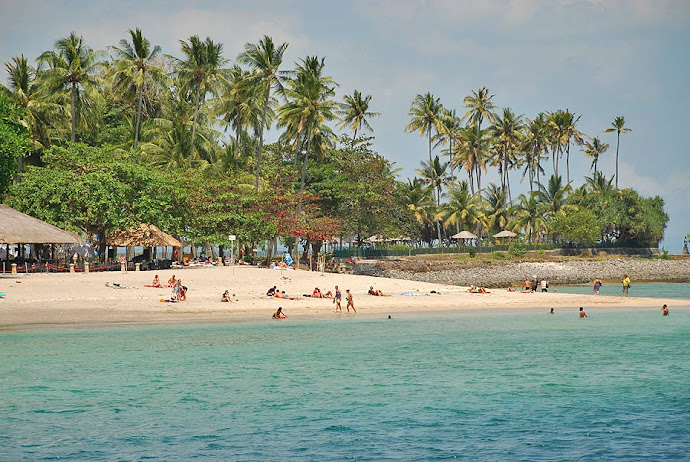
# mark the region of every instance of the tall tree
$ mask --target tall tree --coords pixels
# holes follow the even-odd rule
[[[116,87],[125,94],[134,89],[136,101],[136,118],[133,147],[137,148],[139,142],[141,119],[145,94],[151,81],[161,83],[166,79],[165,71],[155,63],[162,49],[157,45],[152,47],[148,39],[144,37],[140,28],[128,31],[132,42],[125,39],[119,40],[119,47],[113,46],[117,56],[114,79]]]
[[[428,140],[429,165],[433,163],[432,156],[432,140],[434,133],[438,133],[442,128],[440,117],[443,112],[443,108],[439,98],[434,97],[431,93],[427,92],[425,95],[417,94],[409,111],[410,121],[404,130],[408,133],[417,132],[421,136],[427,136]]]
[[[512,227],[514,232],[524,230],[526,236],[530,242],[535,242],[542,231],[546,231],[548,227],[547,223],[544,217],[546,210],[546,206],[539,199],[538,193],[530,193],[527,195],[523,194],[518,197],[518,205],[514,206],[513,217],[513,223]]]
[[[598,137],[594,137],[589,141],[585,141],[582,146],[584,147],[583,151],[585,156],[592,158],[592,163],[590,168],[593,169],[594,175],[598,174],[597,173],[597,167],[599,159],[599,156],[607,151],[610,145],[602,142]]]
[[[528,120],[526,127],[526,133],[522,150],[524,157],[525,168],[523,172],[523,177],[528,174],[530,186],[530,192],[534,191],[533,184],[535,177],[538,188],[540,185],[540,175],[544,170],[541,165],[541,161],[545,158],[545,153],[547,148],[549,128],[545,115],[541,113],[533,120]]]
[[[490,95],[488,87],[482,87],[476,92],[473,90],[471,95],[464,97],[464,106],[467,110],[464,119],[467,120],[467,124],[472,126],[476,130],[478,137],[477,150],[478,148],[477,159],[481,160],[481,165],[484,165],[483,160],[486,156],[483,151],[483,147],[481,142],[482,136],[482,122],[486,120],[491,123],[495,120],[496,116],[495,110],[498,108],[493,102],[494,95]],[[478,163],[477,170],[477,177],[478,189],[481,189],[481,173]]]
[[[612,127],[605,130],[604,133],[611,133],[615,132],[617,134],[616,157],[616,164],[615,183],[617,189],[618,185],[619,173],[618,168],[620,137],[621,134],[628,134],[632,129],[625,127],[625,118],[622,116],[617,116],[612,123]]]
[[[372,96],[370,95],[362,96],[358,90],[354,90],[353,94],[344,96],[344,101],[340,106],[340,110],[336,112],[341,116],[342,121],[339,127],[342,129],[346,127],[353,130],[353,140],[356,138],[358,130],[362,128],[374,131],[367,118],[372,118],[380,115],[380,113],[369,111],[369,106]]]
[[[445,218],[444,224],[447,226],[455,225],[456,232],[460,232],[460,228],[467,228],[472,229],[477,227],[483,217],[481,205],[481,197],[477,194],[471,193],[467,181],[462,181],[457,185],[451,186],[449,190],[449,200],[442,208]]]
[[[482,170],[486,171],[486,155],[488,152],[488,130],[475,131],[475,128],[470,126],[461,130],[459,138],[458,150],[455,156],[454,161],[459,165],[464,165],[469,177],[471,192],[475,193],[474,179],[476,175],[477,185],[476,193],[481,189],[481,174]]]
[[[197,132],[199,112],[202,104],[205,100],[207,93],[217,94],[219,90],[219,84],[223,79],[224,65],[228,62],[222,55],[223,45],[219,43],[214,43],[208,36],[203,43],[197,34],[190,37],[188,42],[183,40],[180,41],[182,53],[186,55],[184,59],[175,59],[176,65],[176,74],[184,94],[193,98],[194,109],[190,149],[188,156],[188,162],[191,167],[194,152],[193,148]]]
[[[9,96],[19,107],[24,109],[24,122],[31,137],[34,149],[42,149],[50,144],[53,127],[59,124],[65,112],[63,107],[51,101],[48,94],[42,87],[38,75],[40,70],[30,65],[25,57],[21,55],[4,64],[7,72],[9,86],[5,87],[0,83],[0,90],[5,90]]]
[[[570,183],[563,185],[561,176],[552,175],[549,179],[546,187],[540,185],[540,189],[536,194],[538,200],[545,205],[545,214],[551,217],[563,214],[569,211],[575,211],[578,207],[568,201],[568,196],[572,189]]]
[[[450,177],[450,183],[454,184],[454,169],[455,165],[453,161],[454,154],[457,150],[460,133],[462,129],[462,121],[457,115],[455,109],[449,110],[445,109],[441,117],[441,129],[435,138],[436,139],[436,143],[434,147],[441,145],[448,145],[448,148],[444,151],[447,152],[449,157]]]
[[[564,121],[563,140],[565,145],[566,155],[566,162],[567,182],[570,183],[569,168],[569,157],[571,142],[581,146],[584,141],[584,134],[577,129],[577,124],[582,116],[576,116],[567,109],[564,113]]]
[[[522,131],[524,127],[522,115],[515,115],[510,108],[504,108],[503,113],[501,117],[496,117],[495,121],[491,128],[491,133],[495,150],[494,164],[498,166],[500,177],[501,175],[501,190],[505,192],[506,190],[510,191],[509,172],[511,165],[517,162],[515,154],[522,137]]]
[[[71,139],[74,143],[76,139],[77,106],[85,103],[83,93],[95,87],[97,81],[95,75],[99,63],[96,53],[84,43],[83,38],[72,32],[69,36],[55,41],[54,50],[42,53],[38,62],[47,64],[48,68],[41,76],[48,92],[60,92],[69,91],[70,97]]]
[[[274,89],[282,93],[282,85],[280,79],[281,75],[279,69],[282,62],[284,53],[288,46],[288,42],[276,47],[271,37],[265,36],[256,44],[246,43],[244,52],[237,58],[239,63],[249,66],[255,73],[255,77],[262,89],[263,93],[263,106],[261,122],[259,134],[259,143],[257,148],[255,188],[258,193],[259,184],[261,159],[264,141],[264,129],[268,128],[267,123],[267,113],[270,101],[271,90]]]

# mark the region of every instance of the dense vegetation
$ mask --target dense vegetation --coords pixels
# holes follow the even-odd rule
[[[336,81],[327,73],[325,58],[307,55],[290,67],[282,60],[288,44],[277,44],[269,37],[247,44],[234,63],[224,56],[222,44],[196,36],[180,41],[180,56],[165,55],[137,29],[104,52],[93,51],[76,32],[59,40],[33,64],[22,55],[7,62],[8,87],[0,86],[0,194],[9,205],[68,229],[82,232],[101,246],[108,231],[146,221],[194,243],[228,245],[227,234],[236,234],[244,244],[283,241],[291,247],[298,241],[318,252],[324,240],[345,236],[407,237],[443,246],[456,231],[470,230],[484,237],[506,228],[519,233],[529,242],[555,241],[572,244],[609,243],[639,245],[659,242],[668,220],[661,197],[644,198],[631,189],[618,190],[617,168],[621,137],[630,131],[619,116],[606,131],[616,133],[616,173],[607,179],[597,167],[610,145],[578,131],[579,116],[564,110],[541,113],[531,119],[497,107],[487,87],[464,97],[464,116],[446,108],[430,93],[415,96],[405,131],[426,137],[428,160],[421,161],[417,177],[400,182],[393,165],[373,150],[371,96],[357,91],[336,102]],[[569,162],[578,149],[591,160],[592,174],[579,189],[572,186]],[[510,174],[517,171],[529,183],[529,192],[513,198]],[[489,166],[498,169],[500,184],[481,184]],[[277,130],[280,136],[277,143],[265,144],[266,130]],[[12,184],[18,172],[22,181]]]

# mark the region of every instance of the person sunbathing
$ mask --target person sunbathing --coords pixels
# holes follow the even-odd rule
[[[276,298],[294,300],[298,299],[294,297],[290,297],[284,292],[286,291],[282,291],[280,292],[276,291],[275,295],[272,297]]]
[[[158,275],[155,275],[152,283],[152,287],[159,288],[163,287],[162,286]]]
[[[174,274],[173,274],[171,278],[168,280],[168,284],[170,287],[174,287],[176,285],[177,281]]]
[[[271,287],[273,288],[269,288],[266,294],[266,296],[271,297],[275,295],[277,291],[277,287],[275,286]]]
[[[324,296],[318,287],[316,287],[313,292],[311,296],[313,298],[324,298]]]
[[[375,290],[372,285],[370,288],[368,292],[368,295],[379,296],[385,296],[383,292],[380,290]]]
[[[227,290],[222,294],[221,301],[222,302],[232,302],[232,300],[228,290]]]
[[[475,293],[486,294],[490,293],[486,288],[482,287],[478,287],[475,285],[473,285],[466,291],[470,293]]]
[[[333,299],[333,295],[332,291],[329,290],[329,291],[324,294],[323,293],[323,298]]]

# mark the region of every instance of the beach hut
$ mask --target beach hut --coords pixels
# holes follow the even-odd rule
[[[24,257],[23,252],[24,244],[42,244],[46,245],[63,244],[81,244],[82,240],[78,236],[43,221],[20,212],[4,204],[0,204],[0,244],[5,244],[6,258],[9,259],[9,246],[15,244],[20,245],[20,258]]]
[[[474,234],[468,231],[463,231],[461,232],[451,236],[452,239],[460,239],[464,240],[477,239],[478,237]]]
[[[141,223],[143,224],[124,230],[118,230],[110,233],[106,238],[106,245],[114,247],[133,247],[138,246],[146,248],[150,248],[161,247],[165,248],[169,247],[178,248],[182,247],[182,243],[170,235],[162,231],[154,225]]]

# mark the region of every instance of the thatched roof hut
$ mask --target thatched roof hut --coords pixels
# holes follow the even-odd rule
[[[0,244],[81,244],[82,240],[77,235],[70,233],[50,224],[20,212],[4,204],[0,204]]]
[[[141,246],[142,247],[164,247],[168,246],[177,247],[182,247],[182,243],[170,235],[162,231],[154,225],[146,224],[139,224],[141,225],[125,230],[118,230],[111,233],[106,237],[106,244],[110,246],[119,247]]]

